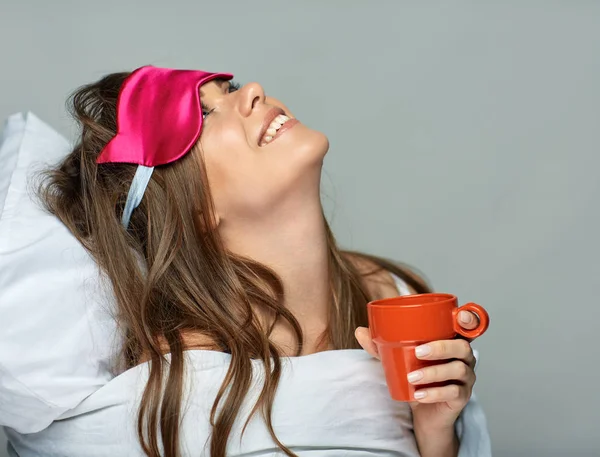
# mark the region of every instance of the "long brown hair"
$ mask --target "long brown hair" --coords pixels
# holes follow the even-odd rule
[[[125,337],[120,359],[124,369],[137,365],[143,354],[149,361],[149,379],[144,391],[137,419],[137,432],[144,451],[149,457],[160,457],[159,436],[166,457],[178,457],[184,370],[184,332],[194,332],[207,336],[217,349],[231,354],[231,362],[212,409],[210,456],[223,457],[231,430],[250,385],[252,372],[251,359],[261,360],[267,376],[252,414],[260,411],[275,443],[289,456],[296,455],[276,438],[271,421],[271,411],[281,371],[280,353],[269,337],[273,324],[267,328],[258,320],[257,310],[267,311],[273,321],[288,324],[297,339],[297,355],[302,350],[303,336],[298,320],[284,306],[284,292],[282,282],[273,270],[262,264],[227,251],[214,225],[212,201],[200,153],[196,148],[174,163],[156,168],[140,205],[133,213],[127,231],[119,222],[136,167],[130,164],[96,164],[96,157],[116,132],[116,106],[119,90],[129,73],[114,73],[79,89],[69,98],[69,109],[81,128],[81,134],[75,147],[59,166],[46,172],[39,191],[47,209],[59,218],[90,253],[109,279],[116,298],[116,319]],[[398,275],[418,292],[429,291],[423,280],[407,268],[382,258],[340,250],[323,214],[327,230],[330,282],[330,325],[324,337],[328,347],[336,349],[360,348],[354,337],[355,327],[367,325],[366,304],[371,298],[351,257],[360,257]],[[169,362],[161,344],[168,343]]]

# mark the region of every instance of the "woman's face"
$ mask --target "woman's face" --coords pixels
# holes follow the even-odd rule
[[[287,107],[274,98],[266,97],[263,89],[258,83],[249,83],[238,89],[227,81],[215,80],[202,85],[200,92],[204,115],[203,128],[199,143],[203,157],[216,212],[221,221],[246,220],[266,215],[287,201],[300,198],[314,198],[318,193],[322,163],[329,146],[327,138],[321,133],[310,129],[296,120]]]

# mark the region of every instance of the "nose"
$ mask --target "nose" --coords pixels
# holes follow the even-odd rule
[[[241,114],[245,117],[249,116],[252,112],[256,105],[260,103],[265,103],[265,94],[264,90],[260,84],[253,82],[245,85],[243,87],[240,91],[239,102],[239,109]]]

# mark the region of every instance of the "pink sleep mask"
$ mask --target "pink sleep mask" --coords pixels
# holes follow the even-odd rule
[[[213,73],[191,70],[181,70],[144,66],[134,71],[124,82],[120,90],[117,107],[117,134],[105,147],[97,159],[97,163],[131,163],[152,167],[173,162],[187,153],[197,141],[201,133],[203,118],[199,90],[201,85],[216,78],[231,80],[233,75],[225,73]]]

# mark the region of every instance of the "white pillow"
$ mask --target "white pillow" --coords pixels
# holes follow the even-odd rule
[[[98,267],[85,250],[57,218],[44,211],[32,191],[36,182],[36,172],[50,164],[57,164],[69,151],[69,144],[63,137],[31,113],[20,113],[10,116],[6,123],[0,146],[0,424],[24,433],[36,432],[45,428],[55,419],[113,378],[110,368],[116,344],[116,326],[111,314],[113,296],[106,293]]]

